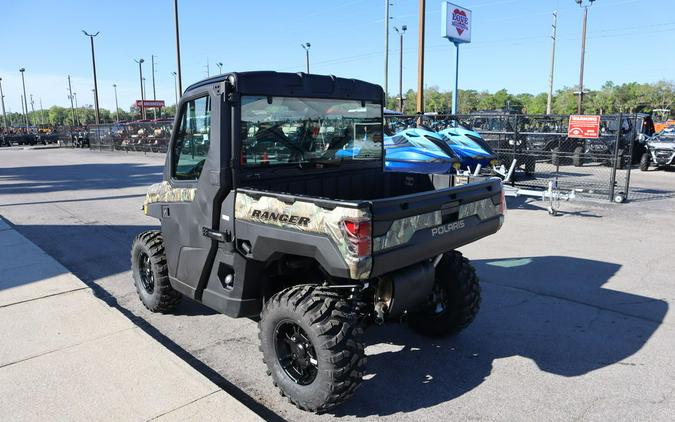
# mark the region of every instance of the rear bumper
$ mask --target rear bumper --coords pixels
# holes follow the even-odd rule
[[[477,215],[473,215],[462,220],[417,231],[408,242],[397,247],[388,249],[373,255],[373,265],[371,277],[376,277],[414,264],[434,257],[495,233],[499,230],[503,222],[503,214],[486,220],[480,220]]]

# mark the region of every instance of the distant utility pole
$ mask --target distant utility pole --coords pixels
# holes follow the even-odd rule
[[[390,21],[389,12],[390,0],[385,0],[385,35],[384,33],[385,39],[384,48],[385,52],[384,57],[384,88],[385,98],[388,94],[388,69],[389,47],[389,19]]]
[[[178,6],[178,0],[174,0],[174,11],[175,29],[176,49],[177,71],[177,86],[178,90],[182,95],[182,89],[181,66],[180,50],[179,29]]]
[[[145,59],[141,58],[138,60],[134,59],[135,62],[138,63],[139,67],[139,79],[140,83],[141,99],[141,105],[140,109],[141,115],[141,119],[146,119],[145,115],[144,100],[145,100],[143,79],[142,66],[142,62],[143,64]]]
[[[117,85],[115,84],[113,84],[115,98],[115,102],[116,108],[115,106],[116,116],[116,121],[119,122],[119,111],[118,102],[117,89]]]
[[[75,105],[76,114],[75,112],[76,120],[76,125],[80,127],[80,123],[79,118],[80,118],[79,113],[79,108],[77,100],[77,94],[75,91],[73,94]]]
[[[73,103],[73,98],[74,98],[71,85],[71,79],[69,74],[68,76],[68,86],[69,94],[68,98],[69,98],[71,104],[72,124],[74,127],[76,122],[75,119],[75,111]]]
[[[29,126],[27,114],[27,99],[26,94],[25,81],[24,76],[25,68],[20,68],[19,70],[21,74],[23,90],[23,103],[22,110],[24,114],[25,126],[26,124],[25,132],[28,133],[28,126]]]
[[[557,10],[553,12],[552,35],[552,42],[551,55],[550,66],[549,81],[546,114],[549,115],[552,113],[552,102],[553,88],[554,74],[555,52],[556,47],[557,27]]]
[[[145,98],[147,97],[146,88],[146,79],[144,76],[142,79],[143,95],[144,99]]]
[[[155,66],[154,55],[151,55],[151,63],[152,79],[153,99],[154,100],[156,100],[156,96],[155,75]],[[153,115],[156,120],[157,117],[157,109],[153,107]]]
[[[41,97],[39,98],[40,112],[40,120],[42,125],[44,125],[44,111],[43,109]]]
[[[418,74],[416,110],[419,114],[424,112],[424,48],[425,26],[425,0],[419,0],[419,17],[418,24],[419,28],[418,39]]]
[[[394,26],[395,31],[399,34],[400,38],[400,53],[399,76],[399,112],[403,113],[404,102],[402,94],[402,86],[403,64],[403,35],[407,29],[407,25],[402,25],[401,30]]]
[[[578,102],[577,113],[582,115],[583,111],[583,101],[584,89],[583,85],[584,75],[585,46],[586,42],[586,32],[587,24],[588,8],[593,4],[595,0],[574,0],[578,5],[584,9],[582,28],[581,60],[580,61],[580,74],[578,98]]]
[[[96,69],[95,57],[94,44],[94,39],[99,33],[98,31],[94,34],[90,34],[83,30],[81,31],[90,38],[92,59],[93,72],[94,84],[94,97],[95,113],[96,125],[100,124],[100,116],[98,96],[97,82]]]
[[[302,48],[305,50],[306,54],[306,73],[309,74],[310,72],[310,65],[309,50],[311,46],[312,45],[308,42],[301,44]]]
[[[206,68],[207,79],[210,75],[209,64],[209,60],[207,56],[206,64],[205,68]]]
[[[174,82],[175,100],[175,104],[177,107],[178,99],[178,93],[177,76],[177,72],[171,72],[174,78]]]
[[[0,78],[0,101],[2,105],[3,121],[5,130],[9,128],[8,127],[6,112],[5,109],[4,96],[5,98],[2,88],[2,78]]]
[[[33,94],[29,94],[30,100],[31,110],[33,123],[35,124],[36,118],[35,119],[35,114],[34,103]]]

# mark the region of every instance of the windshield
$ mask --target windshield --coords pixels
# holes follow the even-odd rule
[[[430,151],[439,152],[443,153],[443,150],[433,141],[415,133],[407,133],[395,135],[388,139],[387,146],[388,149],[407,147],[414,147]],[[444,141],[439,139],[440,143]]]
[[[244,96],[242,100],[241,117],[242,121],[241,132],[242,145],[241,158],[241,167],[250,167],[284,165],[290,164],[302,166],[311,163],[339,163],[343,160],[382,160],[382,106],[373,102],[354,100],[299,98],[254,96]]]

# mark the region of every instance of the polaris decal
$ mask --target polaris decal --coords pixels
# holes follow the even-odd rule
[[[464,228],[465,225],[463,219],[455,222],[440,226],[432,228],[431,231],[432,237],[438,235],[442,235]]]
[[[281,213],[257,210],[253,210],[251,213],[251,217],[256,219],[270,221],[294,224],[301,226],[308,226],[310,222],[310,218],[297,216],[298,215],[292,215]]]

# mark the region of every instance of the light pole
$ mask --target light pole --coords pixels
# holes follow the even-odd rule
[[[28,125],[27,108],[27,99],[26,94],[25,81],[24,76],[25,68],[20,68],[19,70],[21,74],[23,90],[23,97],[24,101],[23,102],[24,106],[22,106],[22,110],[24,114],[24,118],[26,127],[25,130],[26,134],[28,133],[28,129],[29,123]]]
[[[177,70],[177,81],[178,91],[182,92],[181,64],[180,53],[179,27],[178,10],[178,0],[174,0],[174,12],[175,28],[176,48]]]
[[[305,50],[306,54],[306,71],[309,75],[310,72],[309,61],[309,50],[311,46],[312,45],[308,42],[301,44],[302,48]]]
[[[144,99],[147,95],[146,86],[146,79],[144,76],[142,79],[143,93],[143,94]]]
[[[143,79],[142,66],[142,62],[143,64],[145,59],[141,58],[138,60],[134,59],[135,62],[138,63],[139,67],[139,79],[140,83],[141,99],[141,105],[140,109],[141,113],[141,119],[145,119],[145,115],[144,102],[145,98],[144,93]]]
[[[219,70],[219,74],[222,74],[222,69],[223,63],[221,62],[217,62],[216,65],[218,66]]]
[[[574,0],[578,5],[584,9],[582,28],[581,60],[580,61],[580,73],[578,98],[578,102],[577,113],[582,115],[583,109],[583,100],[584,90],[583,86],[584,72],[585,48],[586,40],[586,32],[587,24],[588,8],[593,4],[595,0]]]
[[[3,118],[4,128],[6,130],[8,129],[7,118],[5,108],[4,98],[4,94],[2,88],[2,78],[0,78],[0,101],[2,105]]]
[[[177,73],[175,72],[171,72],[174,78],[174,82],[175,100],[175,104],[177,107],[178,99],[178,88],[177,81],[176,76],[177,78]]]
[[[118,102],[117,89],[117,85],[115,84],[113,84],[115,98],[115,102],[116,108],[115,107],[116,117],[116,121],[119,122],[119,111]]]
[[[81,31],[90,38],[93,71],[94,85],[94,99],[96,124],[98,125],[100,122],[100,116],[98,96],[97,82],[96,69],[95,59],[94,42],[94,38],[100,33],[90,34],[83,30]]]
[[[400,54],[399,77],[399,91],[400,111],[402,114],[403,110],[404,102],[402,94],[402,84],[403,62],[403,35],[407,29],[407,25],[402,25],[400,30],[396,27],[394,27],[395,31],[399,34],[400,38]]]

